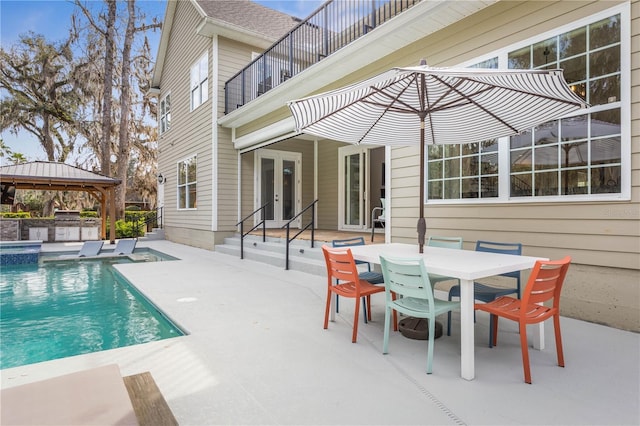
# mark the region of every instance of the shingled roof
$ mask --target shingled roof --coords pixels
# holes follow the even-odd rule
[[[279,39],[301,21],[300,19],[275,10],[249,0],[197,0],[198,4],[209,17],[223,21],[254,32],[262,34],[270,38]]]

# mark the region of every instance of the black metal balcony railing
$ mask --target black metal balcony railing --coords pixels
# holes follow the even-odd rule
[[[422,0],[329,0],[263,53],[225,83],[225,114],[230,113],[340,49],[366,34],[385,22],[410,8]]]

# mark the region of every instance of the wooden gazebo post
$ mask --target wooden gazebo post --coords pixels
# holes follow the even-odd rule
[[[110,210],[109,214],[110,220],[110,228],[109,237],[111,244],[115,243],[116,229],[115,223],[116,213],[116,206],[115,187],[109,187],[109,200]]]

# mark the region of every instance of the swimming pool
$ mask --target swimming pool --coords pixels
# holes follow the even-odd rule
[[[129,284],[111,265],[115,263],[132,262],[126,258],[54,262],[41,263],[36,265],[17,265],[3,266],[0,283],[0,370],[33,363],[176,337],[185,334]]]

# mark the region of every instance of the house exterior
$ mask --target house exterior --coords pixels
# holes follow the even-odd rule
[[[386,201],[386,241],[416,243],[416,220],[419,215],[419,147],[398,148],[349,145],[298,134],[285,102],[353,83],[395,67],[417,65],[423,57],[432,66],[477,66],[499,68],[563,68],[568,83],[590,103],[590,109],[514,137],[474,144],[428,147],[424,212],[428,235],[463,236],[466,249],[473,249],[477,240],[522,242],[524,254],[552,258],[572,255],[573,263],[563,293],[563,315],[640,332],[640,1],[480,1],[378,0],[373,10],[361,15],[345,8],[370,1],[329,1],[303,22],[247,1],[190,1],[169,1],[152,85],[159,101],[159,197],[163,206],[166,237],[173,241],[210,249],[237,231],[237,223],[263,205],[268,226],[277,227],[316,200],[316,227],[323,229],[371,231],[371,210]]]

